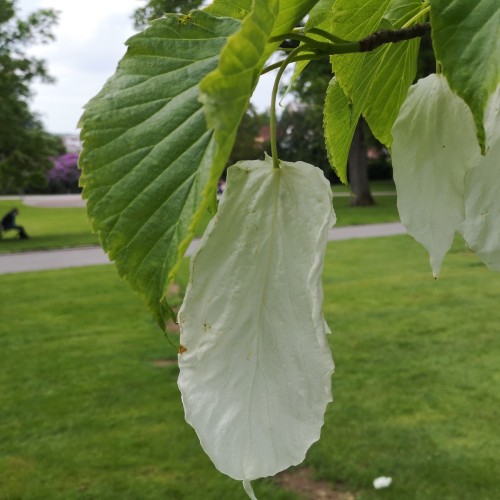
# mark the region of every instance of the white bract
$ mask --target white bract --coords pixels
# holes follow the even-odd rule
[[[490,100],[485,117],[485,127],[488,149],[486,155],[480,158],[477,164],[466,176],[465,221],[461,232],[468,245],[481,259],[487,266],[495,270],[500,271],[500,86]]]
[[[393,129],[394,138],[392,155],[400,216],[409,233],[425,246],[429,253],[433,272],[437,277],[444,256],[452,244],[455,231],[459,231],[471,249],[491,268],[500,271],[500,86],[492,96],[488,104],[484,121],[487,143],[487,153],[482,157],[476,139],[472,114],[462,100],[451,91],[445,78],[439,75],[431,75],[412,86]]]
[[[393,136],[392,155],[394,175],[398,198],[398,208],[401,220],[410,234],[428,250],[434,275],[439,274],[443,258],[451,246],[456,231],[460,229],[465,217],[464,198],[466,172],[475,165],[480,155],[472,114],[462,99],[451,91],[445,78],[440,75],[431,75],[418,81],[410,90],[392,130]]]
[[[205,451],[220,471],[236,479],[245,481],[246,488],[250,493],[249,480],[272,475],[302,461],[308,448],[319,438],[326,407],[331,400],[331,377],[334,367],[325,334],[329,332],[321,312],[323,300],[321,274],[328,233],[335,220],[332,205],[331,189],[321,170],[302,162],[292,163],[280,162],[281,169],[274,169],[271,158],[261,161],[241,162],[229,168],[226,189],[216,215],[207,228],[198,251],[192,258],[190,282],[179,315],[181,330],[181,344],[179,384],[187,420],[195,429]]]

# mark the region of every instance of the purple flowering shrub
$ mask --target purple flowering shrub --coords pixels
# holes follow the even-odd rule
[[[47,178],[50,192],[58,193],[79,192],[78,183],[80,172],[77,167],[78,159],[78,153],[67,153],[52,159],[54,166],[49,172]]]

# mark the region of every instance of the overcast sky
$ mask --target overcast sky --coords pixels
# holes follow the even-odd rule
[[[84,104],[99,91],[103,84],[114,72],[118,62],[125,52],[124,41],[134,33],[131,16],[136,7],[145,4],[140,0],[17,0],[22,16],[40,8],[53,8],[60,11],[60,21],[55,30],[56,42],[31,49],[33,53],[47,61],[49,73],[57,79],[56,85],[36,84],[33,88],[35,95],[32,102],[32,108],[39,113],[48,131],[55,133],[77,133],[76,126]],[[260,112],[269,106],[272,77],[268,77],[259,87],[253,100]]]

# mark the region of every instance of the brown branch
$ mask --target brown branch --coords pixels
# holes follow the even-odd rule
[[[431,30],[431,26],[430,23],[421,23],[423,24],[418,24],[411,27],[394,30],[380,30],[359,41],[360,48],[360,52],[368,52],[373,50],[384,44],[391,43],[395,43],[423,36]]]
[[[403,28],[395,30],[380,30],[358,41],[348,41],[333,43],[325,43],[319,42],[313,43],[306,43],[300,46],[308,54],[297,55],[290,59],[286,59],[270,65],[264,68],[261,72],[261,75],[280,67],[285,61],[290,62],[294,62],[302,60],[308,60],[319,59],[324,56],[356,53],[372,51],[385,44],[404,41],[423,36],[431,31],[431,27],[430,23],[421,23],[408,28]],[[288,36],[291,34],[283,34],[271,38],[270,41],[277,41],[295,38]]]

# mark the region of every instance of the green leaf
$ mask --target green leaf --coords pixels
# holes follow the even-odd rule
[[[419,43],[418,39],[385,45],[372,52],[337,56],[332,56],[332,64],[338,80],[345,94],[352,100],[355,111],[363,114],[375,136],[389,148],[392,141],[391,130],[409,88],[415,77]],[[422,6],[421,0],[391,0],[369,0],[356,0],[352,1],[338,0],[335,4],[332,22],[333,32],[341,38],[355,40],[360,39],[375,31],[388,22],[395,28],[401,28]]]
[[[240,22],[229,18],[217,18],[196,10],[189,18],[172,15],[154,22],[150,28],[128,40],[128,49],[115,74],[86,106],[81,122],[84,147],[81,157],[83,195],[87,200],[88,214],[106,252],[115,262],[119,272],[143,297],[162,328],[171,309],[162,298],[192,235],[194,210],[199,206],[213,159],[214,145],[213,134],[207,127],[199,98],[199,82],[218,65],[219,55],[228,38],[240,28]]]
[[[319,0],[280,0],[279,5],[279,14],[272,32],[272,36],[288,32],[294,28],[314,6]],[[277,46],[276,44],[270,44],[273,48]]]
[[[324,127],[326,147],[330,163],[334,169],[341,182],[347,185],[347,164],[350,147],[355,130],[360,117],[360,111],[353,109],[352,103],[344,93],[336,78],[333,78],[328,87],[325,103],[324,112]]]
[[[424,7],[421,2],[416,2],[413,0],[392,0],[384,16],[384,17],[390,24],[392,29],[396,29],[401,26],[401,20],[409,20],[419,13]],[[419,19],[419,23],[426,19],[425,18],[423,19]]]
[[[237,19],[242,20],[252,11],[252,0],[216,0],[210,5],[203,10],[215,16],[230,17]]]
[[[387,10],[391,3],[391,0],[337,0],[334,4],[332,13],[331,24],[332,33],[341,38],[348,40],[357,40],[367,36],[378,29]]]
[[[308,448],[319,438],[326,406],[331,399],[331,378],[333,363],[326,336],[329,331],[321,312],[323,299],[321,280],[322,265],[329,231],[334,222],[331,187],[321,170],[303,162],[280,162],[280,169],[273,168],[273,160],[240,162],[228,169],[227,187],[220,202],[218,213],[208,226],[197,252],[191,260],[190,282],[179,315],[182,348],[179,357],[179,384],[187,420],[195,429],[204,449],[219,470],[235,479],[249,480],[272,475],[302,461]]]
[[[330,33],[332,28],[332,17],[333,7],[336,0],[319,0],[316,4],[310,11],[308,19],[305,26],[305,32],[312,28],[317,28],[322,29]],[[313,34],[308,35],[314,38]],[[319,36],[317,39],[321,39]]]
[[[232,11],[218,10],[225,2],[217,2],[212,11],[217,14],[230,13],[244,17],[243,23],[227,17],[215,17],[205,12],[195,11],[187,16],[168,16],[129,41],[129,49],[114,76],[88,105],[81,122],[84,151],[81,158],[82,183],[94,229],[99,232],[103,246],[117,265],[119,272],[145,299],[162,327],[171,310],[164,300],[164,290],[173,277],[201,216],[210,205],[218,178],[224,167],[232,147],[237,128],[271,46],[267,41],[272,32],[278,12],[278,1],[255,0],[248,14],[249,2],[225,3]],[[284,1],[281,25],[292,25],[297,20],[290,18],[312,2],[299,2],[298,6]]]
[[[271,36],[286,33],[296,26],[299,22],[319,0],[280,0],[278,15]],[[227,16],[242,20],[252,11],[252,0],[215,0],[211,5],[205,8],[205,11],[217,16]],[[272,48],[266,57],[267,58],[277,45],[274,43],[268,45]]]
[[[472,110],[482,151],[485,152],[485,134],[483,122],[484,112],[489,98],[500,82],[500,2],[496,0],[431,0],[431,19],[433,44],[437,59],[442,65],[442,69],[452,89],[463,98]]]

